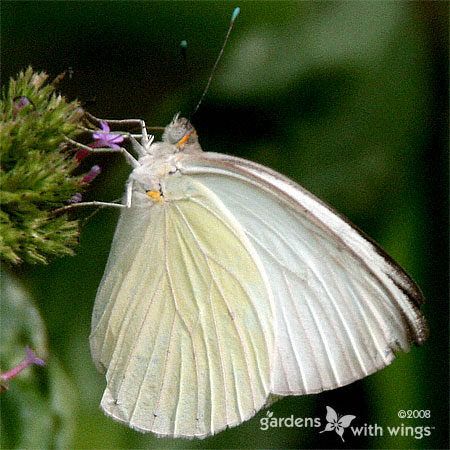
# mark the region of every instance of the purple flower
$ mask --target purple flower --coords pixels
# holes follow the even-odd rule
[[[116,150],[120,149],[119,144],[124,141],[124,136],[110,132],[110,127],[106,121],[101,121],[100,124],[102,130],[97,132],[93,133],[93,137],[95,141],[89,146],[94,147],[109,147]]]
[[[101,170],[100,166],[96,165],[94,165],[87,174],[83,177],[82,182],[85,183],[89,183],[93,181],[101,172]]]
[[[69,204],[80,203],[82,200],[82,194],[80,193],[76,193],[66,202]]]
[[[26,347],[25,352],[26,350],[26,357],[17,365],[8,371],[1,374],[0,377],[0,381],[7,381],[15,377],[23,370],[29,366],[34,364],[35,365],[44,366],[45,362],[41,359],[37,357],[31,348]]]
[[[30,100],[25,96],[19,96],[14,98],[13,103],[13,116],[15,116],[23,109],[29,105],[32,104]]]

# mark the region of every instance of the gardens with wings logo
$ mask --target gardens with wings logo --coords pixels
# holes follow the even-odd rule
[[[311,428],[322,429],[318,433],[331,432],[335,432],[340,438],[345,443],[344,436],[359,437],[380,437],[384,436],[399,437],[408,437],[418,440],[431,436],[435,426],[428,424],[431,414],[431,410],[399,410],[397,416],[403,422],[390,425],[381,425],[377,423],[352,423],[356,416],[348,414],[346,415],[340,415],[331,406],[326,406],[326,412],[325,421],[319,417],[297,417],[293,415],[285,417],[275,417],[272,411],[268,410],[265,416],[260,418],[260,430],[265,431],[271,428]],[[403,420],[407,421],[410,417],[414,420],[420,420],[420,423],[414,422],[404,423]]]

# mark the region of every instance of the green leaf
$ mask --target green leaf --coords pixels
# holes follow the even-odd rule
[[[29,345],[41,358],[49,362],[46,367],[31,366],[25,369],[9,382],[6,391],[1,394],[1,448],[69,448],[73,439],[75,424],[75,390],[56,356],[49,354],[45,326],[29,295],[15,278],[5,272],[1,272],[1,312],[2,323],[1,332],[0,365],[2,372],[10,369],[19,363],[25,355],[24,348]]]

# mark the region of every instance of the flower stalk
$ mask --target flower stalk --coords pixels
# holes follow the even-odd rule
[[[6,390],[6,386],[8,382],[12,379],[16,377],[25,369],[32,365],[45,366],[45,361],[37,357],[31,348],[26,347],[25,351],[27,356],[18,364],[9,370],[1,374],[0,375],[0,386],[2,386],[1,392],[2,391]]]
[[[77,101],[69,101],[56,92],[54,83],[48,83],[46,74],[28,68],[3,88],[0,103],[0,175],[1,179],[0,196],[0,260],[12,264],[17,264],[22,262],[35,263],[46,263],[53,257],[73,254],[73,248],[78,244],[79,222],[66,215],[54,216],[51,211],[64,205],[76,195],[80,195],[87,187],[88,180],[95,178],[94,174],[78,174],[80,161],[74,157],[74,152],[68,148],[66,138],[73,139],[86,130],[82,128],[84,112]]]

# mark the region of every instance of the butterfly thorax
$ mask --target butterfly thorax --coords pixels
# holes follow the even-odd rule
[[[157,142],[152,143],[147,147],[142,147],[146,154],[138,159],[140,166],[135,168],[130,175],[130,179],[133,183],[133,191],[144,192],[151,200],[159,202],[164,198],[164,184],[168,177],[177,173],[180,159],[181,160],[184,154],[203,152],[199,143],[196,131],[188,119],[179,117],[177,114],[170,124],[166,126],[162,136],[162,140]]]

